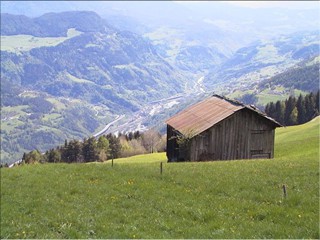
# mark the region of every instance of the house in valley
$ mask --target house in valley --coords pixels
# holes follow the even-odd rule
[[[274,158],[274,146],[275,128],[281,126],[279,123],[254,107],[217,95],[213,96],[189,107],[170,118],[166,121],[167,127],[167,154],[168,162],[185,161],[201,161],[264,158]]]

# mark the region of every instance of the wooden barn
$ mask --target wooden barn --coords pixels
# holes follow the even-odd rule
[[[216,95],[213,96],[193,105],[177,114],[166,121],[167,127],[167,154],[168,162],[185,161],[200,161],[241,159],[264,158],[273,158],[274,154],[274,146],[275,128],[281,126],[280,124],[257,109],[253,106],[249,106],[233,100]]]

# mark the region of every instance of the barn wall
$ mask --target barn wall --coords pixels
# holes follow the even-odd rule
[[[169,162],[175,162],[178,160],[179,154],[178,146],[176,142],[176,133],[173,128],[169,125],[167,125],[167,143],[166,154]]]
[[[274,152],[274,130],[275,126],[267,119],[247,109],[242,109],[204,132],[194,137],[191,143],[190,154],[187,158],[191,161],[220,160],[242,159],[259,158],[273,158]]]

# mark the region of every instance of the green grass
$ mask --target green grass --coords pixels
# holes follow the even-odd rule
[[[258,48],[259,52],[257,54],[255,58],[255,61],[257,61],[265,63],[276,63],[281,62],[285,60],[285,57],[278,54],[278,51],[276,47],[272,45],[268,44],[268,45]]]
[[[257,98],[257,100],[255,104],[259,106],[263,109],[268,103],[272,102],[276,103],[278,101],[283,101],[289,98],[289,96],[295,96],[297,99],[301,93],[304,97],[304,95],[308,94],[308,92],[296,89],[292,91],[280,85],[275,87],[275,89],[268,89],[268,88],[257,90],[259,91],[253,90],[246,90],[242,91],[238,90],[231,93],[227,93],[224,86],[221,85],[220,87],[217,87],[217,91],[223,93],[228,97],[233,99],[242,97],[246,94],[254,94]]]
[[[238,90],[226,95],[230,98],[236,99],[234,98],[240,98],[246,94],[254,94],[257,98],[257,104],[261,106],[265,106],[270,102],[283,101],[289,98],[289,97],[292,93],[292,92],[282,86],[277,86],[276,88],[272,90],[268,89],[264,89],[264,90],[257,93],[254,92],[254,90],[250,90],[242,91]],[[305,95],[307,94],[307,92],[296,89],[295,89],[293,93],[296,97],[297,99],[300,94]]]
[[[73,37],[80,35],[82,33],[72,28],[70,29],[69,29],[67,33],[67,37],[35,37],[31,35],[19,35],[5,36],[1,36],[1,50],[6,51],[17,53],[24,51],[28,51],[34,48],[37,48],[47,46],[55,46]]]
[[[83,83],[92,84],[96,84],[93,82],[85,79],[81,79],[74,76],[69,73],[67,73],[66,76],[67,77],[71,80],[78,83]]]
[[[167,162],[166,154],[164,153],[155,153],[151,154],[141,155],[131,156],[133,157],[115,159],[114,162],[118,163],[136,163],[134,164],[141,163],[154,163]],[[107,161],[103,163],[110,164],[111,164],[111,161]]]
[[[113,168],[110,161],[102,164],[57,164],[31,165],[1,170],[1,238],[215,238],[319,238],[319,118],[311,122],[300,126],[277,129],[276,134],[275,160],[253,160],[194,163],[164,163],[162,176],[159,170],[159,162],[166,162],[165,153],[161,153],[114,160]],[[283,197],[282,184],[287,185],[287,197]]]
[[[283,101],[287,99],[289,95],[285,94],[274,94],[266,92],[262,92],[257,96],[258,98],[258,104],[262,105],[263,106],[267,106],[265,105],[271,102],[282,101]]]
[[[23,125],[23,122],[18,118],[21,116],[25,116],[28,114],[24,111],[29,108],[28,107],[27,105],[20,105],[22,106],[6,107],[2,107],[1,110],[1,123],[0,128],[2,131],[6,131],[9,133],[15,130],[16,127]]]

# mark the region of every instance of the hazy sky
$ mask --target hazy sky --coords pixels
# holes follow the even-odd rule
[[[278,7],[282,8],[301,9],[306,9],[319,8],[320,4],[320,2],[316,1],[228,1],[229,5],[230,4],[247,7],[256,8],[267,8]]]
[[[277,7],[291,9],[313,9],[318,8],[320,12],[320,2],[318,1],[220,1],[222,2],[230,4],[237,6],[239,6],[251,8],[272,8]],[[177,1],[176,2],[188,4],[188,3],[192,4],[192,3],[196,4],[197,3],[199,4],[206,1]],[[214,3],[215,2],[209,1],[207,1],[208,2],[210,2]]]

